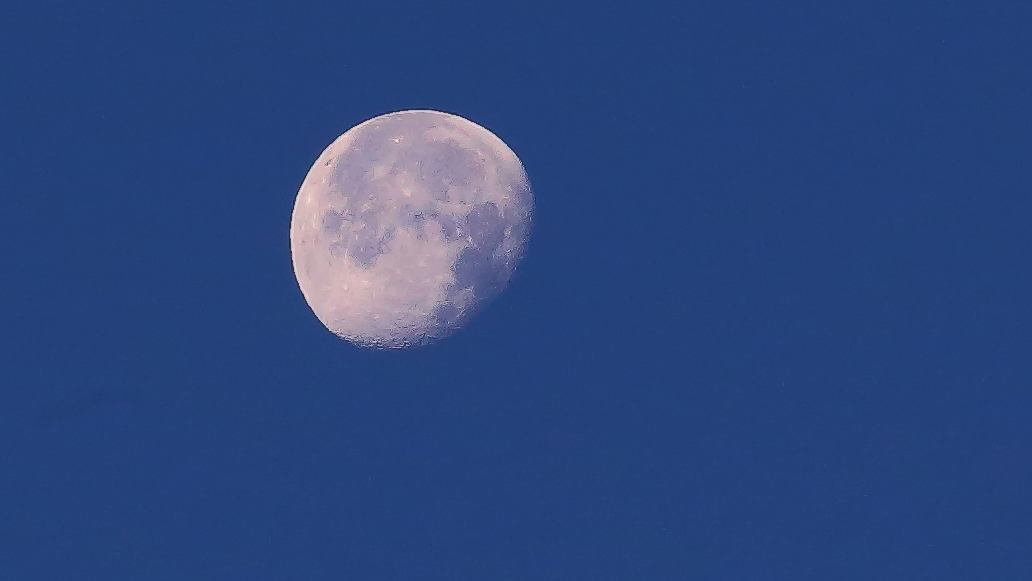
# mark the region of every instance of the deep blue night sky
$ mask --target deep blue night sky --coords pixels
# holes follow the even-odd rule
[[[264,581],[296,580],[915,580],[1032,578],[1032,9],[1027,2],[723,2],[531,3],[68,2],[15,0],[0,7],[0,572],[2,580]],[[521,157],[534,186],[537,213],[527,256],[508,289],[462,331],[430,347],[390,352],[360,350],[328,333],[307,307],[292,273],[287,232],[296,189],[320,151],[347,128],[378,114],[414,107],[455,112],[495,132]]]

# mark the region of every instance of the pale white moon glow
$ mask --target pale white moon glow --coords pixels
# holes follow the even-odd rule
[[[436,111],[418,110],[386,114],[361,123],[343,134],[324,150],[306,176],[296,198],[290,228],[292,262],[300,289],[317,318],[333,333],[360,346],[392,348],[424,344],[447,336],[464,324],[481,307],[505,288],[525,250],[532,220],[533,196],[525,170],[513,151],[488,130],[461,117]]]

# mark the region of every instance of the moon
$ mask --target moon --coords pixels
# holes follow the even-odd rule
[[[349,129],[323,151],[309,171],[298,192],[291,219],[290,240],[293,268],[302,294],[317,318],[334,334],[361,347],[396,348],[427,344],[452,334],[506,287],[526,250],[533,215],[533,193],[524,167],[513,151],[490,131],[460,116],[431,110],[408,110],[381,115]]]

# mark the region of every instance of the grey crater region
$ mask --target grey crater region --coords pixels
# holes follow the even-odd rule
[[[506,287],[525,251],[533,214],[533,194],[521,161],[497,136],[480,126],[459,116],[435,111],[419,110],[390,113],[366,121],[345,132],[323,151],[306,176],[295,201],[290,230],[292,261],[301,292],[318,319],[333,333],[360,346],[393,348],[424,344],[448,336]]]

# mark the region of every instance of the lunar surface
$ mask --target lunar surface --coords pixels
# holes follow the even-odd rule
[[[323,151],[308,173],[298,193],[292,215],[290,237],[294,271],[304,297],[319,320],[334,334],[363,347],[393,348],[425,344],[447,336],[466,323],[473,314],[505,288],[524,253],[532,220],[533,196],[526,173],[517,156],[494,134],[463,117],[435,111],[420,110],[391,113],[365,121],[344,133]]]

